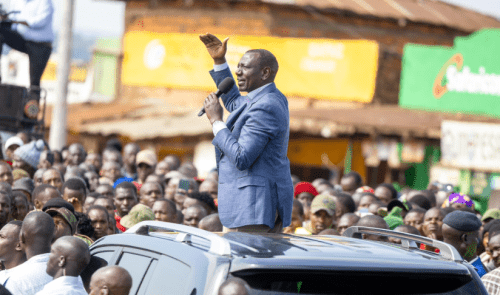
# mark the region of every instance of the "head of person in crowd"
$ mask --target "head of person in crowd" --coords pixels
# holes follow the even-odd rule
[[[52,150],[52,151],[54,155],[54,165],[57,164],[62,164],[63,162],[62,155],[60,151],[56,150]]]
[[[13,193],[11,211],[11,215],[14,220],[18,220],[20,221],[24,220],[25,217],[29,211],[30,205],[26,196],[26,195],[19,191],[14,191]]]
[[[302,203],[300,202],[296,199],[293,200],[292,213],[292,218],[291,223],[289,227],[285,227],[283,230],[284,233],[293,234],[297,228],[299,228],[303,226],[304,218],[304,211]]]
[[[137,153],[136,164],[137,162],[137,178],[139,183],[141,184],[145,183],[146,178],[150,175],[154,173],[157,162],[157,157],[155,153],[153,151],[149,150],[144,150]]]
[[[12,169],[9,164],[5,163],[7,162],[0,161],[0,181],[9,183],[11,185],[13,184],[14,180]]]
[[[9,222],[9,220],[11,213],[12,193],[13,192],[0,191],[0,228],[2,227]]]
[[[374,215],[378,215],[382,217],[383,217],[387,216],[388,212],[386,207],[384,207],[385,205],[384,203],[380,201],[377,201],[369,205],[368,210],[369,213]]]
[[[114,192],[114,190],[112,186],[108,184],[100,184],[97,188],[95,192],[99,193],[99,194],[104,196],[108,198],[113,200],[115,195]]]
[[[128,229],[139,223],[143,221],[150,220],[154,220],[155,216],[151,208],[143,204],[136,204],[130,211],[127,215],[122,218],[120,222],[122,226],[123,226]]]
[[[39,162],[37,168],[40,169],[47,169],[51,168],[54,163],[54,153],[48,150],[44,150],[40,155],[40,157]]]
[[[178,171],[189,178],[195,178],[198,176],[198,172],[196,168],[193,163],[184,163],[179,167]]]
[[[424,221],[424,217],[427,211],[425,209],[419,208],[414,208],[407,213],[404,219],[404,221],[405,225],[412,226],[416,228],[423,236],[424,234],[422,228]]]
[[[469,196],[460,194],[458,193],[454,193],[449,196],[449,197],[442,205],[442,207],[449,207],[453,208],[457,210],[463,210],[473,212],[475,212],[475,205],[473,201]]]
[[[129,182],[122,182],[117,185],[115,191],[114,204],[116,208],[118,216],[123,217],[128,214],[131,210],[138,202],[138,198],[137,189],[135,185]]]
[[[345,214],[348,213],[354,213],[356,210],[355,203],[351,196],[349,194],[340,192],[336,192],[336,193],[332,195],[335,200],[336,204],[336,213],[335,217],[337,221]]]
[[[12,191],[18,191],[24,194],[28,200],[28,202],[31,202],[32,198],[32,193],[35,187],[33,180],[29,178],[22,178],[15,181],[13,186],[12,187]]]
[[[422,231],[423,235],[430,238],[439,240],[443,240],[443,235],[442,231],[444,215],[442,211],[438,208],[432,208],[425,212],[424,219],[422,226]]]
[[[11,221],[4,226],[0,230],[0,261],[2,261],[5,269],[10,269],[19,265],[26,261],[26,256],[22,248],[20,243],[19,236],[22,225],[22,221],[17,220],[15,221]]]
[[[28,214],[23,221],[19,237],[22,249],[25,253],[28,260],[32,257],[41,254],[50,253],[51,246],[55,229],[54,221],[50,215],[44,212],[34,211]]]
[[[199,224],[199,228],[207,231],[214,232],[222,232],[223,230],[223,226],[220,220],[219,215],[218,213],[214,213],[207,216],[200,220]]]
[[[359,219],[356,225],[357,226],[370,227],[384,229],[389,229],[389,227],[385,220],[381,217],[377,215],[367,215]],[[364,238],[369,240],[378,241],[384,241],[384,242],[388,241],[387,237],[379,235],[371,234],[363,234]]]
[[[483,227],[490,222],[497,219],[500,219],[500,209],[494,208],[489,208],[484,214],[481,219],[483,226]]]
[[[75,215],[74,207],[69,203],[59,198],[55,198],[47,202],[41,210],[45,212],[50,215],[53,219],[55,226],[53,241],[55,241],[63,236],[72,236],[76,233],[78,221]]]
[[[156,201],[155,201],[152,207],[153,212],[155,216],[155,221],[161,221],[166,222],[177,223],[177,211],[175,203],[169,200],[165,199],[160,199]]]
[[[387,205],[393,200],[397,199],[398,194],[396,190],[392,184],[382,183],[374,190],[374,195],[382,202],[386,205]]]
[[[337,229],[340,235],[343,235],[346,229],[357,224],[357,223],[360,219],[360,217],[353,213],[347,213],[343,215],[342,215],[338,222],[337,227]]]
[[[75,210],[79,212],[83,212],[83,206],[85,202],[87,191],[85,183],[82,179],[78,178],[70,178],[65,181],[63,185],[62,190],[63,199],[70,203],[74,206]]]
[[[402,208],[401,215],[403,219],[405,218],[409,211],[413,209],[413,208],[410,203],[405,200],[402,202],[397,199],[392,200],[388,205],[387,203],[387,211],[390,212],[394,207],[398,207]]]
[[[120,167],[123,165],[123,161],[121,153],[115,149],[111,149],[107,148],[103,151],[102,156],[102,165],[106,164],[104,163],[112,162],[117,163]]]
[[[421,235],[419,231],[414,227],[409,225],[400,225],[395,228],[394,231],[397,232],[407,233],[419,236]],[[401,244],[401,239],[393,237],[389,237],[388,240],[393,243],[400,244]]]
[[[176,204],[177,208],[177,210],[183,211],[184,207],[183,206],[184,201],[187,197],[188,193],[183,189],[181,189],[179,188],[175,194],[173,199]]]
[[[96,169],[96,173],[100,171],[102,167],[102,160],[101,156],[97,153],[90,153],[86,156],[85,161],[86,164],[93,165]]]
[[[435,207],[437,206],[437,202],[435,193],[433,191],[429,190],[423,190],[418,192],[423,195],[428,199],[431,204],[431,207]]]
[[[112,138],[108,140],[107,139],[105,151],[106,150],[114,150],[120,153],[121,153],[123,149],[123,145],[119,138]]]
[[[491,258],[491,260],[488,264],[492,264],[495,269],[499,267],[500,267],[500,232],[498,229],[497,231],[493,231],[491,232],[491,236],[488,241],[485,251]]]
[[[318,178],[313,181],[312,184],[315,188],[317,190],[318,194],[323,194],[327,191],[333,188],[333,185],[327,181],[328,180],[322,178]]]
[[[64,181],[63,177],[59,170],[58,170],[54,168],[51,168],[42,173],[42,180],[43,184],[48,184],[52,186],[57,188],[60,192],[62,192],[62,188]]]
[[[470,261],[477,257],[477,245],[479,241],[479,229],[481,225],[481,222],[474,213],[457,210],[447,215],[443,220],[442,232],[443,236],[443,241],[455,247],[460,254],[465,260]]]
[[[310,219],[310,229],[312,230],[312,234],[317,234],[324,229],[333,228],[336,226],[335,221],[335,200],[332,196],[326,195],[317,195],[313,200],[311,204]]]
[[[166,180],[164,175],[159,175],[154,173],[152,174],[151,174],[147,177],[145,182],[154,182],[160,184],[162,188],[162,191],[165,191],[166,187]]]
[[[213,199],[217,199],[218,197],[218,183],[215,181],[211,179],[205,179],[200,185],[199,187],[199,191],[202,192],[206,192],[210,194]]]
[[[250,288],[248,284],[243,280],[239,278],[235,277],[234,277],[225,281],[220,287],[218,293],[218,295],[249,295],[250,293]]]
[[[119,266],[107,266],[97,270],[91,277],[90,288],[91,290],[90,295],[128,295],[132,286],[132,278],[126,269]]]
[[[20,169],[24,170],[29,173],[30,177],[32,178],[37,168],[39,162],[40,156],[45,147],[43,140],[37,140],[24,145],[17,149],[14,154],[14,158],[13,169]]]
[[[364,185],[361,177],[360,174],[354,171],[351,171],[343,176],[341,179],[340,184],[341,186],[343,191],[348,193],[352,195],[356,190],[358,188]]]
[[[408,201],[413,205],[417,205],[417,206],[426,210],[429,210],[431,207],[431,203],[424,195],[420,194],[415,194],[417,195],[410,195]]]
[[[20,138],[16,136],[12,136],[14,137],[10,137],[5,143],[5,159],[9,161],[13,161],[14,157],[14,151],[23,145],[24,145],[24,143],[21,138]]]
[[[318,195],[317,191],[311,183],[307,182],[300,182],[295,186],[294,191],[294,196],[298,201],[302,203],[304,211],[305,217],[305,219],[310,219],[310,210],[313,199]]]
[[[95,201],[94,200],[93,206],[101,206],[105,208],[106,208],[110,217],[114,217],[114,211],[116,208],[114,204],[114,200],[106,197],[100,196],[98,196]]]
[[[113,183],[118,179],[122,177],[121,168],[119,164],[115,162],[109,161],[102,164],[102,176],[107,179],[111,183]]]
[[[94,229],[94,236],[95,240],[96,240],[105,236],[108,235],[109,223],[109,214],[106,208],[98,205],[93,205],[95,206],[90,207],[87,214],[91,221],[92,226]]]
[[[180,158],[178,156],[174,155],[168,155],[162,160],[165,162],[169,165],[169,169],[170,171],[174,171],[178,170],[181,164]]]
[[[83,174],[87,173],[88,172],[92,172],[97,173],[97,169],[94,165],[83,162],[77,167],[83,170]]]
[[[21,169],[14,169],[13,171],[12,169],[13,180],[15,181],[22,178],[30,178],[30,175],[25,171]],[[33,179],[35,183],[35,187],[37,184],[41,184],[41,179],[39,179],[36,172],[34,173]],[[36,171],[41,171],[41,173],[46,170],[44,169],[39,169]]]
[[[207,212],[208,216],[209,215],[216,212],[217,211],[217,207],[215,205],[214,201],[208,193],[193,192],[193,193],[188,194],[184,200],[183,205],[183,213],[188,208],[195,205],[199,205],[203,207],[204,207]]]
[[[358,212],[361,209],[368,209],[370,205],[379,201],[377,197],[372,193],[368,192],[365,192],[361,194],[361,199],[360,197],[359,205],[357,208]]]
[[[340,236],[339,232],[337,230],[333,229],[325,229],[318,233],[318,235],[331,235]]]
[[[83,207],[83,212],[88,214],[88,211],[91,206],[93,206],[96,199],[103,196],[98,193],[94,192],[93,193],[89,193],[86,198]]]
[[[165,198],[174,201],[174,197],[178,189],[179,184],[180,180],[184,178],[181,174],[176,171],[170,171],[166,176],[166,177],[170,176],[170,178],[168,178],[168,182],[167,187],[165,193]]]
[[[88,244],[88,246],[91,246],[94,241],[92,238],[95,234],[95,231],[92,225],[92,222],[88,215],[84,213],[75,211],[75,216],[78,221],[76,232],[77,233],[73,236],[80,238]]]
[[[76,237],[68,236],[60,238],[52,244],[51,250],[47,264],[46,273],[56,279],[63,276],[78,277],[89,263],[90,261],[90,252],[86,243],[82,240]],[[83,290],[83,285],[81,285],[81,286]]]
[[[34,189],[32,197],[34,208],[41,211],[46,202],[52,199],[57,198],[62,198],[62,196],[58,189],[48,184],[42,184]]]
[[[12,187],[9,183],[5,182],[0,182],[0,192],[6,192],[10,194],[12,193]]]
[[[485,249],[489,246],[488,245],[490,235],[490,231],[491,233],[499,231],[500,233],[500,219],[494,219],[484,226],[482,231],[480,231],[481,236],[481,240]]]
[[[89,184],[89,191],[94,193],[99,185],[99,176],[96,172],[92,171],[87,171],[89,172],[85,172],[84,177],[87,181]]]
[[[164,176],[170,171],[169,166],[169,164],[164,161],[160,161],[156,166],[155,171],[154,173],[158,175],[162,175]]]
[[[389,227],[389,229],[394,230],[395,228],[404,224],[403,218],[401,216],[401,211],[403,210],[401,207],[395,206],[384,219]]]
[[[136,173],[137,171],[136,160],[137,154],[140,152],[140,148],[138,144],[134,143],[130,143],[126,144],[123,150],[123,165],[124,169],[130,176]]]
[[[24,144],[29,144],[27,143],[31,142],[32,138],[27,132],[23,131],[19,132],[14,136],[20,138]]]
[[[77,166],[84,162],[86,157],[86,152],[83,146],[79,143],[74,143],[69,146],[68,151],[69,151],[68,160],[69,166]]]
[[[183,224],[188,226],[197,227],[198,227],[200,220],[207,216],[207,212],[203,206],[199,205],[195,205],[190,207],[185,210]]]

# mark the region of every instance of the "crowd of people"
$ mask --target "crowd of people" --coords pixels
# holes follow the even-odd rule
[[[176,155],[169,155],[159,162],[155,152],[141,149],[135,142],[124,145],[118,140],[109,140],[102,152],[88,151],[79,143],[72,144],[59,151],[51,150],[43,140],[31,140],[26,133],[20,133],[4,142],[0,172],[0,290],[13,294],[99,294],[100,290],[115,290],[111,294],[128,294],[133,281],[125,269],[113,265],[89,271],[92,260],[88,247],[98,239],[111,234],[120,234],[143,220],[153,220],[182,224],[213,232],[221,232],[223,228],[218,215],[218,176],[216,168],[201,180],[193,163],[183,162]],[[474,266],[490,294],[500,294],[500,229],[500,209],[490,209],[483,215],[479,214],[470,198],[436,186],[420,191],[409,189],[399,192],[390,184],[381,184],[373,188],[364,185],[361,176],[354,171],[342,176],[338,185],[321,178],[307,183],[292,175],[294,195],[291,225],[283,229],[283,233],[307,235],[341,235],[351,226],[373,227],[437,239],[452,245],[463,258]],[[234,279],[222,285],[219,294],[247,294],[248,286],[243,282]],[[365,233],[364,239],[394,243],[402,243],[400,238]],[[428,245],[420,244],[422,250],[440,252]]]

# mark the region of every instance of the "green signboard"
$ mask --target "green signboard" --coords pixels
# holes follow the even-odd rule
[[[494,29],[486,29],[477,32],[467,37],[455,37],[454,47],[430,46],[411,44],[406,45],[403,54],[399,104],[404,108],[422,109],[434,111],[472,113],[500,117],[500,30]]]

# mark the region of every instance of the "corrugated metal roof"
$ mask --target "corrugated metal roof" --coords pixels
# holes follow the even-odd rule
[[[492,17],[461,7],[436,0],[296,0],[292,1],[270,0],[263,1],[277,4],[307,6],[313,7],[326,12],[335,10],[348,11],[360,15],[383,18],[400,19],[404,19],[409,21],[449,27],[467,32],[472,32],[484,28],[500,28],[500,21]]]

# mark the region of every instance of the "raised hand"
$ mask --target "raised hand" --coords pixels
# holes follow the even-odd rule
[[[209,33],[202,35],[199,36],[200,39],[204,44],[207,49],[208,52],[213,59],[216,65],[217,64],[223,64],[226,62],[225,55],[227,51],[227,43],[229,39],[229,37],[227,38],[222,42],[215,36]]]

